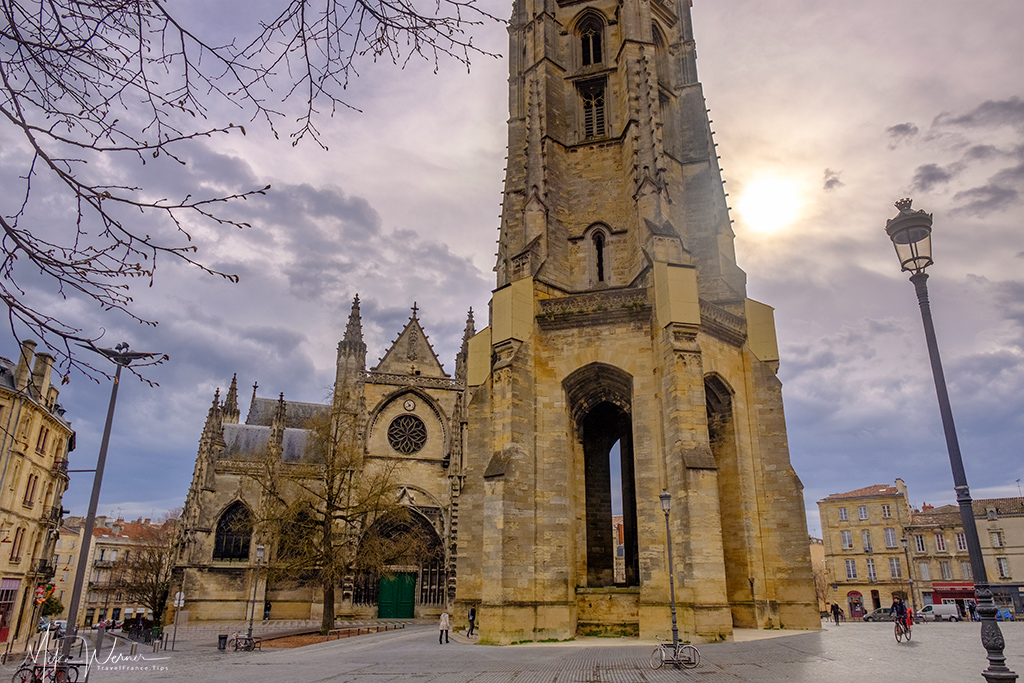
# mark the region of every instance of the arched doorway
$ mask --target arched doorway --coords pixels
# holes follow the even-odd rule
[[[594,363],[577,370],[563,381],[576,430],[576,434],[583,451],[583,467],[586,537],[586,586],[590,589],[617,585],[639,586],[639,562],[631,405],[632,401],[632,376],[611,365]],[[621,502],[621,531],[613,519],[613,500]],[[622,559],[619,580],[616,580],[615,564],[620,547]],[[613,458],[613,448],[617,445],[617,457]],[[613,460],[617,461],[616,471],[612,469]]]
[[[354,599],[357,604],[377,601],[378,618],[415,618],[416,605],[447,605],[447,578],[443,546],[435,528],[418,511],[410,510],[406,516],[391,515],[375,523],[362,538],[360,553],[384,565],[383,571],[366,573],[356,581]]]
[[[865,612],[862,594],[858,591],[849,591],[847,597],[849,615],[851,619],[859,620],[864,616]]]

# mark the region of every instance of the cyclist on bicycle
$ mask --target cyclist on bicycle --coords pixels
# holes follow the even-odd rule
[[[904,628],[908,627],[907,618],[908,611],[906,605],[899,596],[894,596],[892,605],[890,609],[890,615],[895,617],[896,620],[899,621]]]

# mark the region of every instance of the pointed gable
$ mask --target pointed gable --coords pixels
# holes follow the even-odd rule
[[[405,375],[415,375],[427,377],[448,377],[418,319],[416,313],[418,309],[414,304],[412,317],[376,367],[372,368],[371,372]]]

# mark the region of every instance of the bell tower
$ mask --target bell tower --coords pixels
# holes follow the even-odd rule
[[[500,642],[599,634],[667,636],[670,628],[666,529],[658,495],[665,489],[672,495],[671,525],[680,631],[693,640],[730,638],[733,627],[817,628],[819,619],[813,588],[801,484],[789,463],[772,308],[745,297],[745,274],[736,264],[729,215],[696,64],[689,0],[515,0],[510,25],[509,152],[489,326],[470,339],[467,367],[467,439],[460,504],[457,609],[477,608],[483,639]]]

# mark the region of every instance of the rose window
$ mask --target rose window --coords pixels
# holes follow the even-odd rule
[[[419,451],[425,444],[427,437],[426,427],[421,419],[413,415],[400,415],[391,422],[387,432],[390,445],[397,452],[408,455]]]

